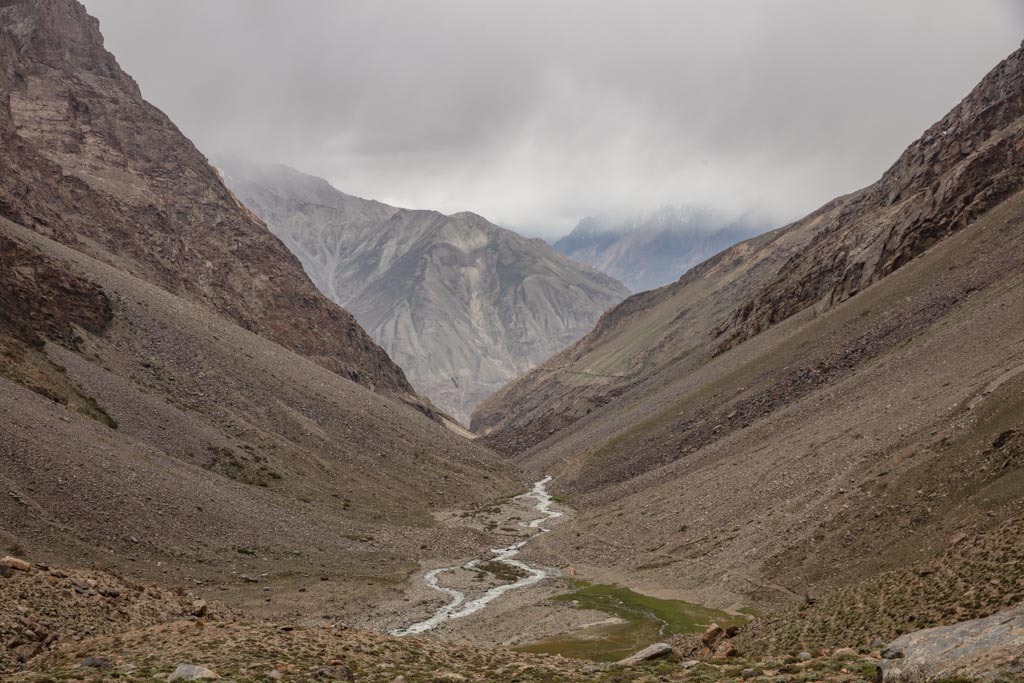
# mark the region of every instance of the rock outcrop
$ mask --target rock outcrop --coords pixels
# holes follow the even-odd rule
[[[228,184],[295,254],[320,290],[351,311],[371,335],[407,373],[414,386],[443,409],[467,423],[472,407],[499,387],[563,349],[588,331],[606,309],[622,300],[629,292],[614,279],[558,255],[541,239],[527,239],[469,212],[448,216],[432,211],[406,210],[344,194],[322,180],[282,166],[260,166],[235,160],[221,162]]]
[[[625,667],[638,665],[649,661],[666,657],[673,653],[673,648],[669,645],[665,643],[655,643],[617,662],[616,665]]]
[[[914,632],[900,637],[888,645],[882,652],[883,661],[879,666],[881,683],[932,683],[945,680],[1024,680],[1024,603],[1014,608],[988,617]]]
[[[994,68],[959,105],[927,130],[876,183],[852,196],[808,246],[793,255],[772,279],[742,302],[728,323],[717,329],[722,349],[730,347],[812,305],[820,312],[839,304],[919,256],[932,245],[967,226],[978,217],[1024,187],[1024,49],[1020,49]]]

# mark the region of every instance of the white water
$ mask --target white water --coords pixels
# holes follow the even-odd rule
[[[499,585],[488,590],[480,596],[467,602],[465,594],[458,590],[441,586],[438,579],[441,574],[461,567],[457,566],[434,569],[424,574],[424,582],[431,588],[445,594],[450,598],[450,602],[440,608],[428,619],[390,631],[390,635],[401,636],[417,634],[432,630],[448,620],[465,617],[478,611],[494,600],[509,591],[533,585],[553,574],[546,569],[532,567],[520,561],[513,559],[530,538],[509,546],[490,550],[493,556],[488,559],[526,571],[527,575],[512,583]],[[562,512],[552,509],[553,501],[545,488],[551,480],[550,475],[535,483],[531,491],[517,498],[533,497],[537,500],[536,510],[544,515],[522,526],[538,530],[535,536],[551,530],[541,525],[550,520],[562,516]],[[465,569],[474,570],[481,561],[477,559],[460,566]]]

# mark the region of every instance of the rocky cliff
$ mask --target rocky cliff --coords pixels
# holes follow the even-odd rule
[[[6,1],[0,8],[0,137],[4,152],[0,157],[0,214],[41,234],[128,271],[171,292],[200,303],[352,380],[418,402],[404,375],[347,313],[321,295],[304,274],[298,260],[225,187],[216,171],[164,114],[144,100],[136,82],[121,70],[113,56],[105,50],[97,21],[75,0]]]
[[[807,247],[792,256],[772,279],[747,297],[727,324],[717,330],[725,349],[808,307],[825,310],[845,300],[919,256],[932,245],[966,226],[1024,186],[1024,47],[995,67],[960,104],[927,130],[876,183],[856,194]]]
[[[627,290],[614,279],[558,255],[541,239],[527,239],[469,212],[448,216],[432,211],[406,210],[344,194],[320,179],[280,166],[260,166],[227,159],[222,163],[229,186],[294,252],[320,290],[351,311],[371,335],[408,374],[414,386],[444,410],[468,423],[469,413],[477,403],[499,387],[569,345],[591,328],[602,312],[626,296]]]

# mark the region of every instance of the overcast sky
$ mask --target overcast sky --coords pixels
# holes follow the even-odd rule
[[[733,211],[759,209],[782,219],[804,214],[832,197],[871,183],[919,133],[945,113],[1024,38],[1024,3],[1019,0],[619,0],[362,0],[83,0],[100,22],[109,47],[151,101],[164,110],[203,151],[280,162],[328,179],[343,191],[407,207],[473,211],[530,235],[558,236],[586,214],[652,209],[667,203],[702,203]]]

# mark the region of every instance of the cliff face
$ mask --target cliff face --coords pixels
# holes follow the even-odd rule
[[[75,0],[6,1],[0,5],[0,137],[4,152],[0,157],[0,215],[205,306],[351,380],[418,402],[403,373],[347,313],[321,295],[302,271],[301,265],[258,219],[236,201],[204,157],[161,112],[144,100],[136,83],[104,48],[97,21]]]
[[[466,422],[473,407],[499,387],[571,344],[592,327],[603,311],[625,298],[627,290],[612,278],[560,256],[543,240],[529,240],[469,212],[452,215],[401,209],[339,192],[325,181],[281,166],[258,166],[230,160],[223,163],[228,184],[294,252],[320,290],[351,311],[371,335],[408,374],[414,386],[444,410]]]
[[[845,300],[914,259],[937,242],[964,227],[1024,186],[1024,51],[1023,47],[994,68],[959,105],[926,131],[875,184],[858,193],[803,250],[794,255],[770,282],[744,300],[728,323],[717,330],[723,350],[808,307],[816,305],[821,312]]]

